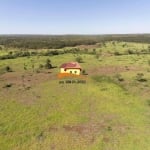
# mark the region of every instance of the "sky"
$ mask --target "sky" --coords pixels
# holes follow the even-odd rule
[[[0,34],[118,34],[141,33],[150,33],[150,0],[0,0]]]

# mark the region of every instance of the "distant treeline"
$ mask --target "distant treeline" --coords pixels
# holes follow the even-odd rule
[[[1,35],[0,38],[0,45],[2,45],[6,48],[15,48],[34,49],[57,49],[71,46],[84,45],[90,45],[98,43],[103,43],[109,41],[117,41],[122,42],[120,41],[129,42],[135,42],[146,43],[150,43],[150,34],[131,34],[127,35],[128,34],[124,35],[65,35],[59,36],[41,35]]]
[[[38,56],[51,56],[63,54],[69,53],[72,54],[92,54],[90,55],[97,54],[93,51],[89,52],[88,49],[81,50],[78,48],[70,48],[72,49],[62,50],[55,50],[39,51],[30,51],[26,50],[14,51],[10,51],[8,54],[0,56],[0,60],[10,59],[14,59],[19,57],[23,57]]]

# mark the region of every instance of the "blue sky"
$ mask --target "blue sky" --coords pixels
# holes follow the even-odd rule
[[[150,0],[0,0],[0,34],[102,34],[141,33],[150,33]]]

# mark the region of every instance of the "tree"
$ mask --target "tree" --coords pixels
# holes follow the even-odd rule
[[[48,59],[46,61],[45,68],[47,69],[51,69],[52,68],[51,61],[52,60]]]

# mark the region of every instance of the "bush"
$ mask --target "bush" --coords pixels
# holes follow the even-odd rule
[[[150,106],[150,99],[148,99],[147,102],[148,106]]]
[[[101,58],[100,57],[100,54],[96,54],[95,57],[97,59]]]
[[[136,77],[136,80],[140,82],[146,82],[148,80],[144,78],[144,74],[142,73],[138,73]]]
[[[30,56],[30,52],[27,51],[22,53],[22,57]]]
[[[83,60],[81,56],[80,56],[76,58],[76,61],[79,63],[83,63]]]
[[[11,59],[17,58],[13,55],[10,54],[6,55],[0,56],[0,60]]]
[[[122,54],[117,51],[113,53],[115,54],[114,55],[118,56]]]
[[[27,66],[28,65],[24,64],[24,70],[27,70]]]
[[[8,72],[12,72],[12,70],[10,66],[6,66],[5,70]]]
[[[50,50],[47,51],[42,54],[41,52],[41,55],[47,56],[51,56],[52,55]]]
[[[106,76],[100,75],[102,76],[93,76],[93,79],[97,82],[105,82],[114,83],[114,82],[111,77],[107,76]]]
[[[51,51],[51,54],[54,55],[59,55],[59,53],[56,49],[55,51]]]
[[[38,52],[32,51],[30,55],[34,56],[38,54]]]
[[[36,73],[40,73],[40,70],[38,69],[35,70]]]
[[[52,65],[48,63],[46,63],[45,66],[46,69],[51,69],[52,67]]]
[[[88,49],[86,47],[84,50],[84,53],[88,53]]]
[[[12,83],[9,83],[7,84],[2,88],[8,88],[12,87]]]
[[[39,69],[41,69],[45,67],[43,66],[45,65],[41,64],[39,65]]]
[[[126,43],[122,45],[123,48],[128,46],[127,45]]]
[[[86,71],[87,70],[82,70],[82,75],[88,75]]]
[[[96,49],[93,49],[93,54],[96,54]]]
[[[148,60],[148,64],[150,65],[150,60]]]
[[[134,51],[129,49],[128,52],[128,54],[134,54]]]
[[[123,77],[119,74],[118,74],[114,77],[118,78],[116,79],[121,82],[124,81]]]
[[[47,59],[46,61],[45,68],[47,69],[51,69],[52,67],[50,59]]]
[[[10,50],[9,55],[12,55],[14,53],[11,51]]]

